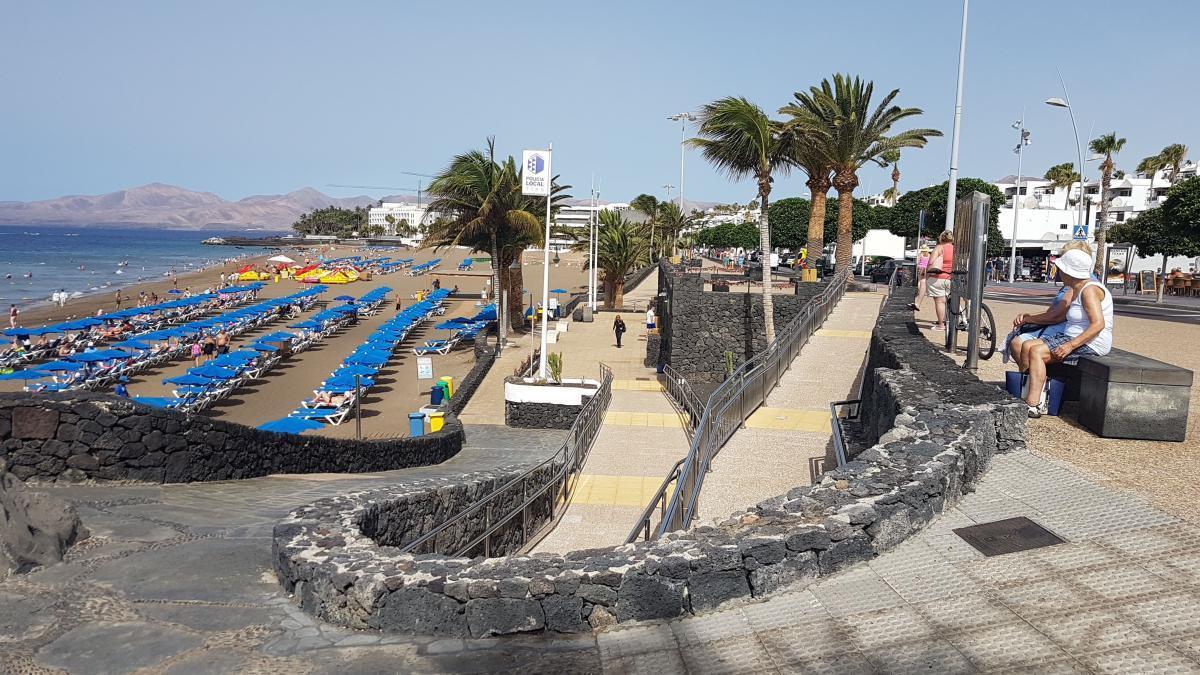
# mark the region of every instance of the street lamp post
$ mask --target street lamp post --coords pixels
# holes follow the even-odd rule
[[[684,201],[684,172],[686,141],[686,124],[689,122],[695,122],[698,118],[693,114],[689,112],[682,112],[667,117],[672,121],[679,121],[681,124],[681,142],[680,147],[681,153],[679,191],[678,195],[679,203],[679,208],[681,216],[685,214]]]
[[[957,183],[960,129],[961,125],[964,72],[966,51],[968,18],[969,0],[964,0],[960,38],[956,93],[951,145],[951,158],[948,185],[948,194],[945,227],[945,231],[954,231],[954,225],[957,195]]]
[[[1009,277],[1009,283],[1015,283],[1016,275],[1017,241],[1017,236],[1021,198],[1023,148],[1030,144],[1029,133],[1023,126],[1024,113],[1021,118],[1011,126],[1017,130],[1019,135],[1018,142],[1014,150],[1018,157],[1018,172],[1016,178],[1016,190],[1014,200],[1014,219],[1011,243],[1011,251]]]
[[[1084,167],[1082,152],[1078,131],[1067,89],[1060,73],[1060,80],[1064,93],[1064,98],[1051,97],[1044,102],[1053,107],[1067,108],[1069,114],[1075,139],[1077,153],[1080,190],[1078,206],[1078,224],[1086,226],[1084,211],[1085,190],[1083,173]]]

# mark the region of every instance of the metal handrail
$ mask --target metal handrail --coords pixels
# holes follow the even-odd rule
[[[596,394],[585,404],[569,430],[562,445],[552,456],[535,465],[403,547],[401,551],[411,553],[432,553],[454,556],[460,556],[482,544],[484,557],[492,557],[492,536],[519,515],[523,517],[521,545],[530,539],[529,524],[529,508],[543,498],[553,489],[546,523],[554,522],[556,507],[569,502],[576,483],[570,480],[583,466],[601,426],[611,397],[612,371],[606,364],[600,363],[601,382]],[[483,529],[461,546],[448,550],[439,545],[439,535],[454,527],[468,527],[467,519],[483,510]],[[538,472],[556,466],[553,477],[532,488],[528,480]],[[501,514],[493,513],[494,504],[515,500],[518,489],[522,497]],[[501,556],[509,551],[497,552]]]
[[[643,536],[647,539],[660,537],[671,531],[683,529],[696,517],[697,505],[705,474],[712,460],[753,411],[763,404],[802,347],[828,315],[845,290],[849,276],[848,270],[836,275],[826,289],[809,303],[789,322],[768,347],[747,360],[713,391],[706,402],[682,465],[673,471],[675,486],[669,499],[666,490],[673,478],[671,473],[646,506],[626,540],[628,544]],[[652,532],[650,521],[656,508],[663,513],[656,531]],[[669,386],[668,392],[680,388]]]
[[[693,432],[703,411],[703,404],[686,379],[675,369],[669,364],[664,364],[663,371],[665,378],[665,388],[670,398],[686,416],[689,435]]]

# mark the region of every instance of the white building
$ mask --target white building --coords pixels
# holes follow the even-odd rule
[[[369,208],[368,227],[378,226],[383,228],[386,236],[397,236],[397,226],[404,220],[414,228],[433,224],[440,214],[428,210],[426,205],[404,202],[384,202],[379,206]],[[388,223],[387,219],[389,215],[393,217],[394,223]],[[418,232],[414,237],[419,240],[421,236]]]
[[[1014,233],[1014,217],[1020,217],[1015,229],[1018,256],[1040,263],[1047,255],[1057,253],[1063,244],[1073,238],[1075,225],[1079,219],[1080,183],[1075,181],[1069,188],[1055,186],[1043,178],[1022,176],[1020,183],[1020,210],[1015,208],[1018,195],[1017,177],[1009,175],[993,183],[1007,198],[1001,206],[997,224],[1007,249],[1011,247]],[[1110,181],[1111,196],[1107,221],[1108,226],[1124,222],[1143,211],[1161,206],[1170,186],[1167,172],[1159,171],[1154,177],[1129,173]],[[1094,242],[1095,227],[1099,221],[1101,182],[1097,179],[1084,182],[1084,210],[1087,227],[1087,241]],[[1133,270],[1158,269],[1162,262],[1161,257],[1145,258],[1140,257],[1134,260]],[[1177,180],[1184,180],[1197,174],[1197,163],[1185,162]],[[1196,261],[1183,258],[1168,260],[1168,267],[1186,267]]]
[[[608,210],[615,211],[626,211],[631,207],[628,203],[615,202],[598,204],[594,207],[589,204],[565,205],[560,206],[555,214],[553,223],[554,229],[561,233],[563,229],[572,229],[581,228],[585,230],[589,227],[593,213],[598,217],[600,212]],[[552,250],[567,250],[576,240],[562,234],[557,234],[556,236],[552,236],[550,242]]]

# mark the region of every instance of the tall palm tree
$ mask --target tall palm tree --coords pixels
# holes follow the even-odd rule
[[[1056,189],[1065,188],[1066,192],[1066,196],[1064,200],[1064,210],[1069,209],[1070,191],[1071,186],[1076,182],[1081,180],[1080,174],[1075,171],[1073,163],[1067,162],[1050,167],[1044,175],[1044,179],[1050,181],[1052,187]]]
[[[1101,197],[1098,220],[1095,230],[1095,237],[1096,253],[1094,263],[1094,270],[1097,275],[1102,275],[1104,271],[1104,259],[1106,251],[1106,232],[1110,201],[1111,181],[1114,169],[1113,155],[1119,152],[1124,146],[1126,139],[1117,137],[1115,131],[1092,140],[1088,145],[1091,152],[1105,157],[1100,166],[1102,174],[1101,181]]]
[[[521,196],[519,172],[512,156],[501,163],[496,161],[494,138],[488,138],[486,151],[472,150],[454,157],[448,166],[433,179],[428,188],[431,199],[428,210],[450,215],[436,227],[432,228],[423,243],[424,247],[442,248],[461,245],[469,246],[473,251],[488,252],[491,256],[494,293],[498,302],[500,289],[506,288],[502,275],[507,276],[507,268],[502,264],[501,246],[523,241],[536,241],[541,235],[541,220],[536,213],[525,208],[529,204]],[[520,315],[520,302],[510,302],[510,311],[514,305]],[[505,331],[508,321],[501,320],[501,330]]]
[[[802,137],[798,137],[789,127],[793,149],[794,161],[808,177],[806,184],[810,191],[811,199],[806,249],[809,261],[816,261],[822,257],[825,244],[824,238],[825,218],[828,192],[832,186],[832,169],[822,154]],[[780,109],[780,114],[787,114],[788,106]]]
[[[1137,172],[1144,175],[1148,175],[1150,179],[1149,196],[1147,200],[1148,206],[1155,197],[1154,192],[1154,183],[1157,173],[1167,168],[1160,154],[1143,158],[1136,167]]]
[[[751,177],[755,178],[761,209],[759,225],[763,267],[762,293],[764,314],[765,336],[769,346],[775,337],[770,265],[769,197],[774,173],[786,174],[795,165],[794,152],[794,135],[785,131],[781,123],[771,120],[762,109],[745,98],[729,96],[704,105],[699,114],[699,137],[687,140],[690,146],[700,149],[704,157],[735,180]]]
[[[656,220],[656,226],[661,235],[661,244],[657,252],[660,255],[674,255],[680,233],[692,222],[691,217],[683,213],[676,202],[664,202],[659,205]]]
[[[655,196],[643,193],[634,198],[630,203],[630,208],[643,214],[646,218],[645,225],[650,235],[650,243],[653,249],[655,229],[660,207],[667,202],[660,202]]]
[[[1178,177],[1181,167],[1187,156],[1189,148],[1185,145],[1176,143],[1167,146],[1158,154],[1165,166],[1171,168],[1169,179],[1170,184],[1174,185]]]
[[[838,192],[839,211],[838,215],[837,270],[849,268],[852,250],[853,192],[859,184],[857,172],[865,163],[872,162],[885,167],[884,153],[908,147],[923,148],[930,137],[942,136],[941,132],[934,129],[911,129],[889,135],[893,126],[902,120],[922,114],[920,108],[902,108],[892,103],[900,90],[892,90],[872,109],[873,82],[842,74],[834,74],[832,84],[828,78],[808,92],[795,92],[795,102],[784,109],[791,117],[792,126],[824,156],[833,170],[833,186]]]
[[[602,273],[606,309],[619,308],[623,305],[624,291],[624,278],[629,272],[650,262],[650,248],[647,229],[627,220],[618,211],[604,210],[599,213],[599,225],[596,245],[597,251],[597,267]],[[585,230],[578,232],[578,238],[573,247],[578,250],[587,250],[589,244]],[[585,265],[586,270],[590,264],[590,259]]]

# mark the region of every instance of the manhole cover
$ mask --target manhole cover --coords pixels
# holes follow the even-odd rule
[[[645,377],[639,377],[635,378],[635,381],[651,381],[651,378]]]
[[[1018,517],[961,528],[952,531],[986,556],[995,556],[1065,543],[1063,539],[1026,517]]]

